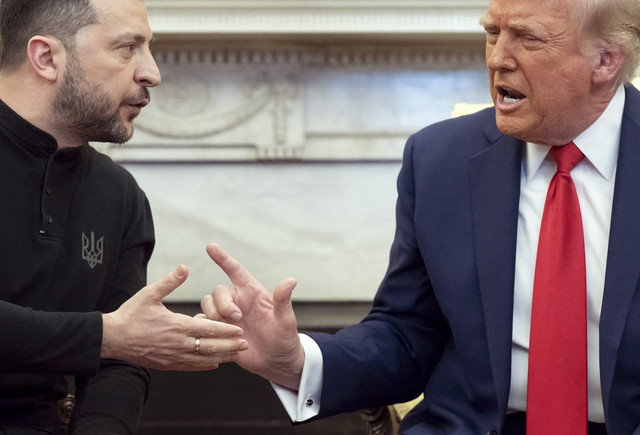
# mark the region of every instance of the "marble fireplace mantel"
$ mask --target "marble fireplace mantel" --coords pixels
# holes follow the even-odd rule
[[[488,0],[277,0],[182,0],[178,2],[171,0],[147,0],[151,25],[155,33],[162,36],[227,35],[265,35],[276,36],[299,35],[405,35],[462,35],[475,36],[482,33],[477,21],[488,5]]]
[[[163,84],[152,91],[152,102],[137,120],[135,136],[125,147],[105,145],[101,149],[118,161],[153,162],[324,161],[398,161],[407,136],[421,126],[450,116],[456,102],[487,103],[484,67],[484,36],[478,20],[487,7],[488,0],[167,0],[147,0],[150,23],[155,35],[154,54],[163,75]]]

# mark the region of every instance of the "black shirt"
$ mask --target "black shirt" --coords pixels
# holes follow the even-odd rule
[[[149,377],[145,370],[117,361],[99,360],[102,335],[101,312],[111,312],[146,284],[146,266],[153,249],[154,235],[150,208],[147,199],[131,175],[123,168],[88,145],[58,150],[55,138],[26,121],[0,101],[0,259],[0,426],[19,426],[43,428],[55,432],[57,425],[57,401],[67,393],[63,375],[76,375],[77,403],[72,428],[76,433],[133,433],[148,389]]]

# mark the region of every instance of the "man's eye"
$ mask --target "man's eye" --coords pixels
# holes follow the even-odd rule
[[[487,42],[494,42],[498,39],[499,35],[499,32],[497,31],[487,31],[486,34],[486,38]]]
[[[542,42],[542,38],[541,40],[538,36],[531,34],[523,34],[519,36],[525,41],[531,43],[537,43]]]

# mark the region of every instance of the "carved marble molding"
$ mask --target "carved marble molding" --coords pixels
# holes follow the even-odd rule
[[[247,67],[263,65],[271,69],[279,66],[294,65],[306,67],[388,67],[400,69],[406,68],[453,70],[464,68],[484,68],[484,41],[453,42],[441,41],[437,43],[432,42],[382,41],[371,42],[343,41],[323,41],[311,42],[307,41],[280,43],[269,42],[265,43],[238,41],[203,44],[202,42],[157,44],[154,48],[154,56],[159,65],[180,65],[184,68],[189,68],[195,65],[213,64],[218,65],[241,65]]]
[[[156,35],[210,35],[217,34],[240,35],[290,35],[295,34],[306,35],[313,34],[322,35],[331,34],[354,35],[396,34],[404,35],[459,34],[477,35],[483,32],[477,21],[488,7],[489,0],[296,0],[176,0],[146,0],[150,22]]]
[[[102,145],[101,149],[119,161],[251,161],[271,160],[350,161],[398,161],[407,136],[425,125],[449,117],[456,102],[487,103],[484,39],[478,20],[487,9],[488,0],[146,0],[151,26],[157,38],[153,52],[163,76],[163,85],[152,90],[152,101],[136,121],[136,134],[126,146]]]
[[[162,85],[151,90],[152,100],[135,122],[136,134],[126,146],[107,145],[103,150],[118,161],[301,161],[396,161],[400,159],[406,138],[424,125],[450,116],[459,98],[471,103],[486,103],[482,98],[473,98],[465,88],[470,86],[465,80],[476,82],[474,89],[486,90],[483,80],[486,76],[482,44],[334,43],[251,43],[230,41],[215,46],[160,44],[155,50],[155,57],[163,76]],[[445,93],[450,90],[450,101],[433,97],[433,93]]]

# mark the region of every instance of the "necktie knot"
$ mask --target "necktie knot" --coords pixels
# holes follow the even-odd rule
[[[557,172],[565,173],[569,174],[574,167],[584,158],[583,154],[572,141],[568,144],[563,146],[554,146],[550,149],[549,154],[555,161],[557,166]]]

